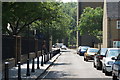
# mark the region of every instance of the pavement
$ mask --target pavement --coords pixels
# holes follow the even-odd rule
[[[31,72],[32,66],[32,59],[29,63],[31,64],[29,64],[30,70],[30,76],[26,76],[27,70],[27,63],[21,64],[21,76],[22,80],[27,80],[31,79],[34,80],[44,73],[54,62],[61,54],[60,52],[59,54],[58,54],[53,57],[52,58],[52,59],[47,62],[47,63],[42,66],[40,65],[42,64],[39,64],[40,68],[41,69],[37,69],[37,58],[35,58],[35,72]],[[18,67],[14,67],[10,69],[9,70],[9,78],[12,79],[17,79],[18,77]],[[38,62],[41,63],[41,57],[42,58],[40,55],[39,59],[40,61]]]

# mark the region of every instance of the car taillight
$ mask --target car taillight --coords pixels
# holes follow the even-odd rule
[[[103,59],[103,56],[98,56],[99,59]]]

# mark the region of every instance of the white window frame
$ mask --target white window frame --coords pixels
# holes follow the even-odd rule
[[[118,21],[117,22],[117,29],[120,29],[120,20]]]
[[[113,41],[113,48],[120,48],[120,41]]]

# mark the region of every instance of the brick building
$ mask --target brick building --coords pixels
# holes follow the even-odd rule
[[[107,48],[108,47],[120,47],[120,2],[106,2],[106,0],[104,2],[104,7],[103,22],[103,47]]]

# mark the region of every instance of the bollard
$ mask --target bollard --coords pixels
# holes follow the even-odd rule
[[[46,62],[46,58],[44,53],[44,65]]]
[[[29,59],[27,59],[27,71],[26,76],[30,76],[30,72],[29,63]]]
[[[53,56],[54,58],[55,54],[56,51],[53,52]]]
[[[37,69],[40,69],[39,64],[39,57],[37,57]]]
[[[60,54],[60,50],[59,48],[59,52]]]
[[[18,80],[21,80],[21,64],[22,63],[18,62]]]
[[[51,59],[51,52],[53,51],[50,51],[50,61]]]
[[[49,51],[47,54],[47,63],[49,60]]]
[[[41,62],[41,66],[43,66],[43,53],[42,55]]]
[[[34,57],[32,63],[32,68],[31,72],[35,72],[34,63]]]
[[[9,80],[9,65],[8,67],[9,63],[10,62],[5,62],[5,75],[4,79],[7,80]]]
[[[51,60],[53,56],[53,50],[51,53]]]

